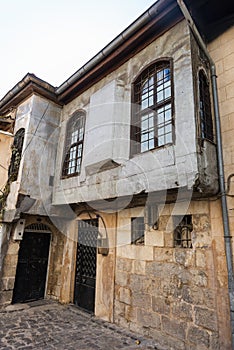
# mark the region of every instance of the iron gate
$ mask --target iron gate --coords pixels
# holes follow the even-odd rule
[[[96,274],[96,257],[97,247],[98,225],[98,219],[79,221],[78,228],[78,240],[77,251],[76,270],[75,285],[74,300],[74,304],[90,312],[94,312],[95,302],[95,296]]]
[[[42,225],[47,228],[47,232],[36,232],[32,230],[26,229],[24,233],[23,239],[20,244],[17,268],[12,303],[18,303],[42,299],[44,298],[45,289],[47,272],[48,258],[50,242],[50,234],[46,225]]]

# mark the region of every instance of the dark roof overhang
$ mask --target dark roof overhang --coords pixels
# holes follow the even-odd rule
[[[216,38],[221,34],[234,25],[234,0],[185,0],[184,1],[199,31],[207,43],[210,42]]]
[[[58,95],[58,100],[64,104],[68,103],[102,78],[116,69],[149,44],[184,18],[175,0],[160,0],[153,5],[125,30],[102,50],[80,69],[76,72],[60,86],[55,90]]]
[[[33,74],[29,73],[19,82],[1,99],[0,104],[0,114],[3,115],[7,113],[11,110],[19,105],[23,101],[29,97],[33,94],[38,94],[58,104],[57,96],[55,92],[55,88],[51,85],[39,78]]]

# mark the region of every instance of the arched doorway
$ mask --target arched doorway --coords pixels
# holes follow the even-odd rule
[[[28,225],[25,229],[23,239],[20,244],[18,260],[15,283],[14,287],[12,303],[19,303],[42,299],[44,298],[46,282],[47,271],[50,241],[51,232],[47,225],[40,223]]]

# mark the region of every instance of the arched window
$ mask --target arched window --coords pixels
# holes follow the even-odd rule
[[[15,181],[17,179],[21,158],[24,140],[25,133],[25,129],[24,128],[20,128],[16,133],[14,137],[13,145],[12,146],[12,153],[11,160],[9,168],[8,173],[9,178],[11,178],[11,181]]]
[[[210,94],[208,81],[206,76],[203,70],[199,70],[199,110],[200,120],[201,134],[201,138],[209,140],[213,142],[214,138],[213,131],[213,126],[211,109]]]
[[[142,72],[133,85],[133,108],[131,128],[131,154],[144,152],[167,144],[173,143],[174,136],[173,133],[173,102],[172,79],[172,70],[171,63],[168,59],[167,60],[159,61],[150,66]]]
[[[81,170],[82,157],[83,151],[84,130],[85,124],[85,114],[82,110],[74,113],[68,122],[66,135],[65,146],[65,150],[64,154],[65,154],[63,165],[62,175],[63,177],[70,176],[74,176],[79,174]]]

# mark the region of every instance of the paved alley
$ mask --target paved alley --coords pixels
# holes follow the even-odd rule
[[[83,350],[88,349],[92,350],[97,349],[107,350],[116,349],[158,349],[152,340],[145,339],[109,323],[99,320],[92,316],[81,311],[73,305],[61,305],[54,302],[39,301],[26,304],[19,304],[8,307],[7,310],[0,311],[0,349],[20,349],[24,350],[35,349],[47,350],[51,349],[62,350]]]

